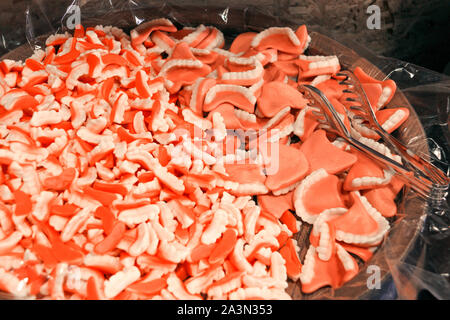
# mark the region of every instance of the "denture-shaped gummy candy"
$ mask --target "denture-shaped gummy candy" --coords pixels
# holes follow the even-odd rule
[[[128,34],[113,26],[76,27],[73,34],[54,34],[46,40],[45,46],[23,62],[4,59],[0,65],[0,289],[22,297],[60,299],[288,299],[288,279],[300,282],[303,293],[310,293],[324,286],[339,287],[355,276],[359,268],[349,252],[367,262],[390,228],[386,218],[397,214],[396,198],[404,184],[352,149],[340,139],[335,139],[319,126],[314,109],[297,89],[298,84],[311,84],[322,90],[332,103],[355,138],[398,160],[364,121],[347,118],[358,114],[347,100],[351,95],[337,74],[341,67],[338,56],[310,56],[305,53],[311,40],[304,25],[295,30],[284,27],[272,27],[257,33],[249,32],[238,35],[227,50],[224,33],[212,26],[185,27],[179,30],[170,20],[162,18],[143,22]],[[396,88],[393,80],[377,81],[357,67],[355,73],[361,81],[378,119],[386,131],[393,132],[410,116],[407,108],[382,109],[393,97]],[[306,257],[301,262],[302,243],[296,242],[304,222],[312,225]]]

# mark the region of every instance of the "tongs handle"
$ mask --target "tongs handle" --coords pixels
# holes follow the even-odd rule
[[[403,174],[409,171],[405,166],[398,162],[388,157],[367,145],[359,141],[352,137],[350,132],[344,124],[333,105],[329,101],[327,97],[318,89],[312,86],[308,85],[303,85],[302,87],[309,89],[310,93],[312,91],[318,98],[315,99],[321,107],[321,109],[327,119],[328,123],[334,127],[333,131],[343,138],[352,145],[358,150],[364,153],[368,154],[377,161],[382,163],[383,167],[388,167],[400,174]]]
[[[397,177],[404,182],[414,190],[422,197],[428,200],[441,201],[445,192],[445,189],[439,187],[436,191],[435,185],[428,183],[416,177],[412,171],[403,164],[396,161],[354,138],[344,124],[336,110],[323,93],[318,89],[309,85],[303,85],[299,88],[304,88],[308,91],[320,108],[324,117],[325,117],[330,131],[341,137],[355,149],[365,154],[379,164],[381,168],[386,169],[390,172],[396,174]]]
[[[388,140],[390,145],[394,147],[394,150],[398,152],[404,162],[408,166],[422,179],[426,179],[435,184],[439,187],[446,187],[450,184],[450,179],[445,173],[430,162],[416,154],[412,151],[390,134],[386,134],[388,135],[383,135],[384,141]]]
[[[369,116],[369,122],[375,131],[393,151],[399,155],[404,163],[415,175],[419,179],[423,181],[427,181],[432,184],[435,188],[446,189],[450,182],[450,178],[445,173],[430,162],[414,153],[389,133],[380,125],[374,112],[371,104],[358,78],[350,70],[340,71],[339,75],[343,75],[347,77],[343,82],[349,81],[349,82],[354,88],[360,99],[361,99],[362,107]]]

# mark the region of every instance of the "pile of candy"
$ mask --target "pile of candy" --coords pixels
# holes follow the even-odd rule
[[[348,95],[334,74],[341,69],[337,56],[304,56],[310,40],[305,25],[296,29],[273,27],[259,33],[243,33],[236,37],[227,51],[223,34],[216,28],[202,25],[178,30],[168,19],[158,19],[141,24],[128,35],[116,27],[76,28],[74,34],[54,34],[47,39],[45,50],[38,50],[24,62],[8,60],[0,61],[0,289],[15,295],[47,299],[291,299],[286,290],[289,278],[301,282],[303,292],[310,293],[324,286],[340,287],[358,273],[358,265],[353,254],[367,261],[390,227],[386,218],[396,214],[395,197],[403,185],[370,160],[320,128],[309,103],[297,89],[298,84],[309,83],[322,90],[338,110],[345,114]],[[388,132],[395,130],[409,115],[405,108],[379,110],[391,100],[396,88],[392,80],[376,81],[357,68],[356,72],[376,110],[377,117]],[[298,218],[313,226],[309,248],[302,264],[295,236],[302,226]],[[386,155],[395,157],[361,121],[354,128],[354,134]]]

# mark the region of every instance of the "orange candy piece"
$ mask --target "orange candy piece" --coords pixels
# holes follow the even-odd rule
[[[328,175],[328,176],[320,180],[308,188],[304,196],[304,205],[308,212],[315,214],[319,214],[327,209],[336,208],[340,208],[345,207],[342,198],[341,194],[339,190],[339,180],[337,176],[333,175]]]
[[[70,186],[74,179],[76,175],[76,170],[73,168],[67,168],[63,170],[63,171],[59,176],[51,177],[47,178],[43,183],[44,186],[49,189],[58,191],[62,191],[66,190]]]
[[[152,32],[157,30],[169,32],[176,32],[177,28],[167,19],[155,19],[141,24],[137,27],[131,31],[131,36],[133,48],[145,42]]]
[[[14,213],[16,216],[26,215],[32,211],[32,204],[30,195],[27,194],[22,191],[18,190],[17,190],[13,192],[16,204],[16,207]]]
[[[335,174],[341,172],[350,167],[357,161],[357,157],[350,153],[343,151],[332,144],[327,138],[325,130],[316,130],[302,145],[300,149],[306,157],[310,165],[310,172],[323,168],[330,174]]]
[[[247,52],[248,48],[249,50],[251,46],[251,41],[257,34],[258,33],[250,32],[245,32],[247,33],[242,33],[237,36],[236,37],[233,41],[230,47],[230,52],[237,54],[243,52]]]
[[[275,191],[288,187],[299,181],[304,177],[305,177],[309,169],[309,165],[307,159],[302,151],[292,147],[281,144],[279,145],[278,164],[278,169],[275,174],[268,176],[265,182],[266,185],[270,190]],[[276,161],[275,157],[272,156],[272,161]]]
[[[336,230],[342,231],[348,233],[359,235],[369,235],[373,234],[377,232],[379,227],[378,223],[375,219],[370,216],[366,209],[363,205],[359,197],[353,192],[350,194],[353,204],[347,212],[336,218],[331,221]]]
[[[278,219],[282,217],[283,214],[288,210],[294,210],[293,201],[292,196],[293,198],[293,191],[284,194],[279,196],[269,195],[271,194],[263,195],[258,195],[257,198],[258,204],[262,209],[264,211],[269,213]]]
[[[132,292],[136,292],[141,293],[148,295],[152,295],[156,294],[166,287],[167,287],[167,280],[164,278],[160,278],[145,282],[138,282],[131,285],[127,288]]]
[[[265,117],[272,117],[284,108],[289,107],[297,109],[301,109],[305,107],[307,103],[307,101],[299,91],[284,83],[280,81],[273,81],[263,84],[262,90],[261,94],[257,101],[258,109]]]
[[[394,200],[395,199],[395,195],[389,187],[382,187],[378,188],[375,188],[368,191],[363,194],[367,199],[371,205],[377,209],[384,217],[392,217],[396,215],[397,211],[397,206]]]
[[[303,50],[302,44],[295,33],[289,28],[280,28],[272,27],[274,28],[269,28],[259,34],[252,39],[252,45],[256,50],[260,51],[271,48],[287,53],[294,54],[302,54]],[[259,38],[259,42],[255,43],[256,38]]]
[[[286,270],[289,277],[295,281],[300,277],[301,272],[302,268],[302,264],[299,258],[295,243],[293,239],[288,239],[285,245],[281,248],[279,252],[286,262]]]
[[[353,184],[356,179],[367,177],[383,179],[386,176],[382,168],[381,168],[373,161],[365,155],[360,152],[355,152],[356,157],[357,155],[358,160],[350,169],[344,181],[343,189],[347,191],[351,191],[363,189],[371,189],[375,186],[379,186],[378,184],[372,185],[373,184],[361,185],[358,184],[356,185]],[[387,180],[385,184],[390,183]]]
[[[209,256],[208,262],[212,265],[224,261],[226,257],[230,254],[234,247],[237,241],[237,231],[229,228],[223,234],[221,239],[217,243],[211,252]]]
[[[313,275],[309,282],[301,278],[302,286],[302,291],[305,293],[311,293],[324,286],[330,286],[335,289],[340,287],[354,277],[357,273],[359,269],[355,260],[341,247],[337,244],[335,249],[328,261],[324,261],[319,258],[316,251],[310,247],[309,251],[311,250],[310,257],[313,261],[314,266],[312,271]],[[339,249],[349,262],[351,268],[347,270],[344,266],[344,263],[339,256],[337,252]],[[309,267],[305,257],[305,262],[303,266],[303,271]]]
[[[369,83],[381,84],[384,91],[382,95],[383,97],[382,101],[381,98],[373,107],[377,110],[389,103],[393,97],[395,93],[396,89],[396,84],[393,80],[389,79],[383,81],[377,80],[365,73],[361,67],[356,67],[354,71],[355,76],[356,76],[362,84]]]
[[[227,179],[228,180],[244,184],[245,183],[255,183],[259,182],[263,184],[267,177],[262,173],[262,169],[260,165],[254,164],[244,164],[234,163],[232,164],[225,164],[224,166],[227,173],[228,174]]]
[[[279,218],[281,222],[285,224],[292,233],[296,233],[300,231],[299,230],[297,223],[298,222],[295,216],[288,210],[286,210],[280,218]]]
[[[376,117],[380,124],[384,127],[386,127],[386,122],[389,121],[389,122],[393,121],[392,124],[390,123],[388,128],[385,128],[386,131],[390,133],[397,129],[399,127],[408,119],[410,112],[408,108],[391,108],[387,109],[383,109],[376,112]],[[398,113],[400,113],[400,117],[397,116]]]
[[[114,249],[120,241],[124,235],[126,230],[126,227],[124,223],[119,221],[113,227],[110,234],[103,240],[97,244],[95,245],[94,250],[96,253],[101,254],[105,254],[110,251]]]

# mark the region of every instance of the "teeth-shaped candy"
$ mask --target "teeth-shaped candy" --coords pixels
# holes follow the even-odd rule
[[[215,141],[223,141],[227,135],[227,132],[223,117],[220,113],[214,113],[212,117],[213,122],[213,126]]]
[[[337,56],[323,56],[319,55],[313,56],[300,55],[299,58],[299,59],[308,61],[312,62],[325,61],[329,61],[335,58]]]
[[[230,52],[236,55],[237,54],[241,54],[241,55],[248,51],[251,47],[252,39],[258,34],[254,32],[245,32],[247,33],[242,33],[237,36],[233,41],[230,47]]]
[[[138,268],[133,266],[118,272],[110,277],[109,279],[105,281],[105,290],[104,288],[106,298],[113,298],[116,296],[129,285],[134,282],[138,280],[140,276],[140,272]]]
[[[371,129],[365,124],[360,120],[356,119],[352,119],[352,124],[351,122],[352,129],[356,130],[359,135],[373,140],[378,140],[380,137],[375,131]],[[350,111],[349,110],[349,115],[351,119],[353,117]]]
[[[309,64],[309,68],[312,69],[319,68],[323,68],[338,65],[339,63],[338,59],[335,56],[331,58],[326,60],[321,60],[312,62]]]
[[[390,133],[397,129],[400,125],[406,121],[409,115],[409,110],[406,108],[397,108],[395,109],[384,109],[376,112],[377,119],[381,124],[384,130]]]
[[[330,175],[323,169],[318,169],[302,180],[299,186],[295,189],[293,197],[296,214],[304,221],[308,223],[313,224],[323,211],[327,209],[344,207],[344,204],[341,198],[337,187],[339,179],[335,175]],[[306,199],[316,199],[314,204]]]
[[[57,42],[59,45],[65,42],[70,36],[71,35],[67,32],[63,33],[65,34],[54,34],[49,36],[46,40],[46,46],[52,46],[56,45]]]
[[[198,116],[193,113],[190,109],[187,108],[182,110],[182,114],[185,121],[193,124],[199,128],[203,130],[207,130],[212,128],[212,122],[208,120]]]
[[[310,85],[313,86],[317,86],[318,84],[330,79],[331,77],[331,75],[320,75],[316,76],[311,82]]]
[[[386,86],[387,87],[383,87],[382,93],[379,99],[377,104],[377,108],[380,108],[386,104],[389,99],[392,93],[392,89],[391,88]]]
[[[330,225],[327,223],[322,223],[319,231],[320,233],[319,242],[317,247],[316,249],[319,259],[323,260],[324,261],[329,261],[333,252],[334,248],[334,229],[332,232],[330,229]]]
[[[387,146],[372,139],[367,138],[360,136],[361,137],[356,136],[357,139],[362,143],[374,149],[380,153],[391,159],[400,163],[402,163],[401,157],[397,155],[392,154],[390,150]],[[352,133],[353,135],[353,130]]]
[[[308,47],[312,39],[311,38],[308,34],[307,28],[306,25],[302,25],[298,27],[298,28],[295,32],[295,33],[301,44],[300,45],[302,49],[300,53],[300,54],[304,52]]]
[[[291,28],[272,27],[265,30],[259,33],[253,38],[251,42],[251,46],[256,49],[261,50],[269,48],[273,48],[284,52],[298,54],[304,50],[301,48],[301,44],[298,38]]]
[[[222,267],[218,267],[211,269],[201,272],[201,273],[190,278],[185,282],[186,289],[192,294],[198,294],[202,292],[206,292],[206,289],[209,288],[212,283],[223,278],[225,274]]]
[[[74,67],[70,73],[69,73],[66,81],[66,85],[68,89],[72,90],[78,84],[78,80],[80,77],[84,75],[88,75],[89,71],[89,66],[87,63],[83,63],[75,67]]]
[[[225,60],[225,66],[226,66],[230,63],[238,65],[247,66],[251,66],[255,65],[256,61],[258,56],[243,57],[232,55]]]
[[[242,129],[246,127],[251,127],[252,126],[257,127],[256,121],[252,122],[248,121],[244,118],[240,118],[235,114],[235,110],[239,112],[240,111],[245,112],[251,116],[255,116],[254,115],[240,109],[234,108],[234,106],[228,103],[225,103],[220,105],[208,114],[207,120],[212,120],[212,116],[216,113],[220,113],[224,120],[227,129],[231,129],[235,130],[238,129]]]
[[[224,45],[225,41],[223,33],[216,28],[214,27],[208,27],[209,34],[208,34],[206,38],[202,40],[199,44],[195,46],[197,48],[209,50],[216,48],[222,48]]]
[[[40,127],[45,125],[54,124],[60,123],[62,121],[62,117],[61,113],[52,110],[50,111],[40,111],[33,113],[33,115],[30,121],[30,125],[34,126],[35,127]]]
[[[190,140],[185,140],[183,143],[183,147],[186,152],[191,155],[194,159],[198,159],[202,160],[205,164],[210,165],[212,165],[216,163],[216,158],[211,155],[208,153],[203,151],[198,148],[193,144],[192,144]]]
[[[263,85],[261,94],[258,99],[258,110],[266,117],[272,117],[278,113],[281,110],[287,107],[289,107],[297,109],[301,109],[305,107],[307,103],[307,101],[299,91],[284,83],[279,81],[273,81],[267,83]]]
[[[281,217],[286,210],[294,210],[293,202],[292,197],[293,199],[293,191],[280,196],[262,195],[258,196],[258,204],[264,211],[269,213],[273,215],[277,218],[281,218]]]
[[[307,139],[318,125],[319,124],[315,119],[314,114],[313,116],[312,111],[320,111],[316,108],[308,106],[300,110],[295,121],[293,125],[293,133],[297,136],[303,141]]]
[[[325,74],[334,74],[340,70],[340,66],[339,59],[335,56],[308,56],[300,55],[298,60],[295,61],[299,66],[301,70],[298,76],[303,79],[308,78],[313,76],[317,76]]]
[[[393,80],[389,79],[382,81],[377,80],[371,77],[366,73],[360,67],[356,67],[354,72],[359,81],[364,84],[369,83],[381,84],[382,88],[382,92],[377,103],[374,107],[378,110],[384,106],[389,103],[389,102],[393,97],[395,93],[396,89],[396,85]]]
[[[268,121],[263,125],[261,129],[264,130],[271,128],[287,115],[291,110],[291,108],[290,107],[286,107],[282,109],[276,114]]]
[[[401,110],[397,110],[393,115],[389,117],[387,121],[384,122],[382,126],[384,130],[389,131],[391,131],[393,127],[405,117],[406,113],[405,111],[400,109]]]
[[[299,277],[302,284],[307,284],[311,282],[312,281],[315,274],[314,270],[315,266],[315,261],[314,256],[316,253],[316,248],[311,245],[308,249],[304,259],[303,265],[301,273]]]
[[[356,269],[358,267],[355,267],[355,261],[347,252],[343,247],[338,244],[336,245],[337,253],[337,254],[343,266],[346,271],[351,271]]]
[[[338,244],[336,244],[336,248],[328,261],[321,260],[318,256],[317,249],[311,245],[307,252],[300,277],[302,284],[302,291],[305,293],[310,293],[324,286],[330,285],[334,289],[341,287],[343,283],[347,282],[357,274],[358,270],[358,266],[355,260]]]
[[[248,85],[246,86],[252,85],[258,82],[262,78],[264,71],[264,69],[261,64],[258,60],[254,60],[254,69],[246,71],[236,72],[226,72],[222,74],[221,78],[223,83],[227,83],[241,85]]]
[[[118,220],[122,221],[130,225],[134,225],[142,223],[148,220],[155,220],[159,212],[159,208],[155,205],[148,205],[144,206],[138,208],[125,210],[121,212],[118,216]]]
[[[170,37],[166,34],[163,33],[159,31],[154,31],[151,36],[151,40],[155,45],[163,50],[168,54],[171,55],[175,46],[176,46],[176,42]]]
[[[344,214],[335,219],[330,222],[336,227],[336,239],[343,242],[353,244],[364,246],[370,246],[377,245],[383,238],[386,233],[390,228],[389,223],[368,201],[365,197],[360,195],[361,194],[357,191],[349,193],[354,202],[351,208]]]
[[[236,116],[238,118],[245,121],[255,123],[257,122],[256,117],[255,115],[240,109],[234,108],[234,113]]]
[[[141,44],[149,37],[152,32],[158,30],[170,32],[174,32],[178,29],[173,25],[171,21],[165,18],[160,18],[156,19],[141,24],[130,32],[132,45],[136,47]]]
[[[201,240],[202,244],[211,244],[216,242],[216,241],[226,229],[227,215],[226,211],[222,210],[223,209],[219,209],[214,212],[213,218],[211,222],[202,235]]]
[[[345,213],[349,209],[345,208],[330,208],[332,209],[327,209],[320,213],[316,220],[314,221],[313,228],[311,232],[310,236],[311,242],[314,238],[315,241],[319,237],[321,228],[323,224]]]
[[[356,178],[352,180],[352,187],[356,188],[361,187],[373,186],[380,185],[384,185],[389,183],[391,179],[393,174],[390,171],[384,170],[384,176],[383,178],[375,177],[367,177]]]
[[[23,238],[23,234],[22,233],[18,231],[14,231],[14,232],[9,235],[10,236],[3,238],[5,239],[0,240],[0,251],[2,254],[5,253],[9,252],[9,250],[16,246],[19,241]],[[0,270],[2,270],[1,267]]]
[[[26,91],[19,89],[14,89],[4,94],[0,99],[0,104],[7,110],[11,110],[14,108],[19,107],[24,109],[29,108],[34,108],[39,104],[38,101],[27,93]]]
[[[368,191],[363,194],[367,199],[371,205],[375,208],[385,217],[390,217],[394,216],[397,212],[397,206],[395,202],[396,193],[389,185],[385,187],[375,188]]]
[[[211,88],[208,92],[205,97],[204,106],[203,111],[210,111],[220,104],[227,102],[234,104],[237,107],[243,110],[248,112],[253,113],[254,109],[254,106],[256,102],[256,98],[250,90],[242,86],[236,85],[218,84]]]
[[[306,155],[312,171],[322,168],[326,170],[328,173],[333,174],[341,172],[350,167],[357,161],[357,157],[334,146],[328,139],[324,130],[315,130],[304,142],[299,149]]]
[[[175,59],[167,62],[163,65],[161,70],[159,74],[161,76],[165,76],[168,71],[172,68],[177,68],[175,67],[182,68],[200,68],[204,65],[198,60],[179,59]]]
[[[352,167],[349,171],[344,181],[343,188],[348,191],[354,190],[367,189],[384,185],[387,185],[391,180],[393,173],[387,170],[380,167],[368,157],[359,152],[355,153],[359,159]]]
[[[192,110],[197,114],[200,114],[203,109],[203,105],[205,97],[209,89],[216,85],[216,80],[212,79],[203,78],[199,78],[194,84],[193,86],[192,93],[189,105]]]
[[[339,242],[339,245],[347,252],[357,256],[363,260],[365,262],[369,261],[378,247],[374,246],[375,247],[364,247],[343,243],[345,242]]]
[[[180,42],[184,42],[188,44],[188,45],[192,47],[196,47],[202,40],[206,38],[209,32],[207,28],[202,24],[195,29],[195,30],[184,37],[180,40]]]
[[[272,192],[274,196],[278,196],[287,194],[296,188],[300,183],[300,182],[301,181],[297,182],[284,188],[283,188],[276,190],[272,190]]]
[[[294,187],[288,188],[293,185],[300,182],[303,177],[307,174],[309,167],[304,154],[299,150],[295,148],[281,144],[277,145],[270,144],[265,157],[270,158],[270,170],[267,170],[268,176],[264,184],[276,195],[283,194],[278,192],[279,191],[286,193],[293,189]],[[278,147],[278,150],[274,149]]]

